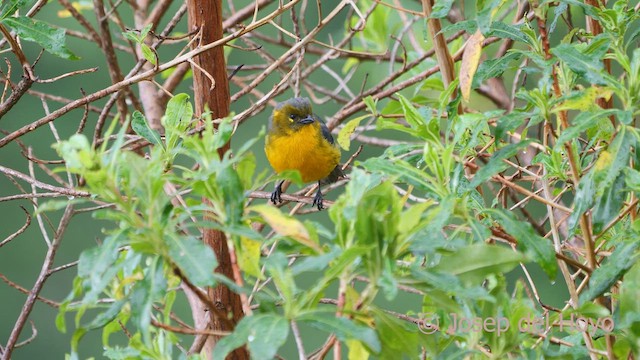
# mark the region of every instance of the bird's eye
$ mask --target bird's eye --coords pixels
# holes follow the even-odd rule
[[[295,120],[296,116],[295,114],[290,114],[289,117],[290,120],[293,121]]]

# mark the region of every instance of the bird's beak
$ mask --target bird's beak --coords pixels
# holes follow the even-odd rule
[[[312,115],[308,115],[307,117],[303,118],[298,121],[301,124],[309,124],[314,122],[314,117],[313,119]]]

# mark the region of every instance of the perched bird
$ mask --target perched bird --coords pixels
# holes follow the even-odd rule
[[[299,170],[303,182],[318,181],[318,189],[311,206],[317,206],[318,210],[323,210],[323,199],[320,185],[334,182],[344,175],[339,164],[340,158],[340,151],[329,130],[322,120],[313,113],[309,99],[305,98],[292,98],[276,105],[269,120],[269,129],[266,137],[265,150],[269,162],[277,173],[287,170]],[[275,204],[282,201],[281,198],[283,179],[277,183],[270,200]]]

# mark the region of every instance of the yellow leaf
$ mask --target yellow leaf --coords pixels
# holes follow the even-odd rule
[[[468,40],[463,53],[459,74],[461,94],[465,102],[469,101],[473,78],[478,67],[481,55],[483,42],[485,38],[479,30],[471,36]]]
[[[84,10],[92,10],[94,5],[85,3],[73,2],[72,7],[79,12],[81,12]],[[67,10],[61,10],[57,12],[58,17],[61,18],[67,18],[72,16],[70,12]]]
[[[251,210],[261,215],[274,231],[280,235],[289,237],[298,242],[317,251],[317,252],[322,253],[320,246],[311,239],[307,230],[301,222],[294,218],[282,213],[278,208],[267,205],[258,205],[250,207]]]
[[[599,156],[596,162],[594,167],[595,171],[600,171],[604,169],[610,165],[612,161],[612,156],[610,152],[608,151],[603,151]]]
[[[369,359],[369,353],[365,346],[358,340],[351,339],[346,341],[349,350],[348,355],[348,360],[365,360]]]
[[[362,120],[370,116],[369,115],[365,115],[351,120],[346,124],[342,128],[339,133],[337,137],[337,141],[340,146],[346,151],[348,151],[350,147],[350,137],[353,133]]]
[[[596,102],[597,98],[604,98],[605,100],[609,100],[612,94],[612,90],[608,88],[594,87],[589,88],[577,95],[569,98],[553,109],[553,112],[565,111],[566,110],[578,110],[585,111],[593,109],[597,107]]]
[[[261,272],[259,264],[260,256],[260,251],[261,243],[257,241],[245,237],[241,237],[240,242],[240,249],[236,249],[239,253],[238,261],[241,269],[247,274],[255,277],[259,279],[263,279],[264,277]]]

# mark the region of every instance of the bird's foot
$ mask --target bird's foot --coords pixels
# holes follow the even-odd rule
[[[324,209],[323,202],[323,198],[320,187],[318,190],[315,195],[313,200],[312,207],[317,205],[317,209],[320,210]]]
[[[279,181],[281,182],[278,182],[274,190],[271,194],[271,195],[270,199],[273,204],[277,204],[282,202],[281,196],[282,192],[282,188],[281,187],[283,183],[283,181]]]

